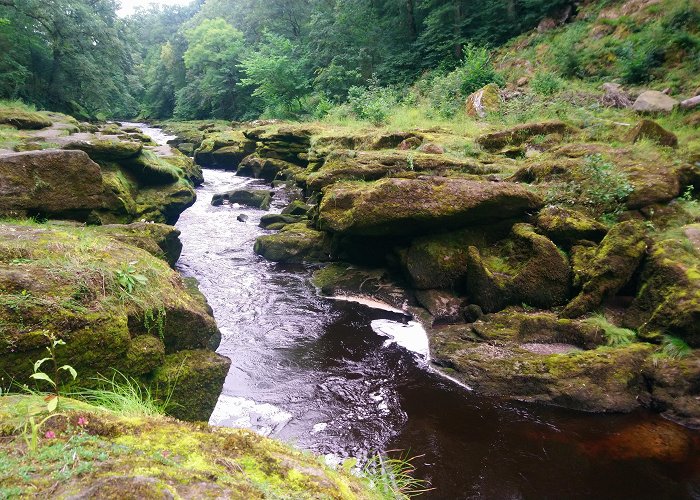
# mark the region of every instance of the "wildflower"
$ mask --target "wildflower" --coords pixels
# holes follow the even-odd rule
[[[56,438],[56,434],[52,431],[47,431],[45,434],[45,438],[48,439],[52,439]]]
[[[81,416],[81,417],[78,418],[77,424],[82,427],[82,426],[86,426],[89,422],[86,418]]]

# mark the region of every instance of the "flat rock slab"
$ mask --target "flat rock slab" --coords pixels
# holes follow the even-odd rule
[[[495,221],[522,216],[527,212],[535,211],[542,207],[543,201],[524,185],[506,182],[492,182],[440,177],[422,177],[415,179],[389,178],[370,183],[358,182],[336,183],[325,190],[320,206],[319,225],[322,230],[339,233],[367,236],[417,235],[491,223]]]

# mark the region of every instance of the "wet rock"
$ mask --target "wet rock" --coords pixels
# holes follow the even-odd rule
[[[626,134],[625,139],[630,142],[635,143],[640,140],[645,139],[649,139],[658,144],[663,146],[674,147],[678,146],[678,139],[676,135],[668,131],[652,120],[645,119],[641,121]]]
[[[285,226],[279,233],[257,237],[254,247],[255,253],[262,256],[268,260],[276,262],[298,263],[305,262],[328,262],[331,258],[331,239],[326,233],[309,228],[305,223],[298,223]]]
[[[224,202],[235,203],[264,210],[268,210],[270,206],[271,196],[271,192],[268,190],[235,190],[224,193],[216,194],[213,196],[211,204],[215,206],[220,206],[224,204]]]
[[[640,113],[669,113],[675,109],[679,105],[678,101],[661,92],[650,90],[648,90],[639,95],[632,107],[632,109]]]
[[[436,177],[422,177],[415,179],[405,179],[391,178],[369,183],[337,183],[327,188],[320,203],[319,226],[323,230],[340,233],[366,236],[377,235],[388,236],[433,233],[438,228],[444,231],[521,216],[542,206],[540,198],[522,185],[505,182],[498,183]]]
[[[295,200],[282,210],[282,215],[303,216],[307,216],[309,212],[312,208],[312,206],[307,204],[300,200]]]
[[[569,297],[570,277],[570,269],[568,260],[549,239],[534,232],[534,228],[527,224],[516,224],[509,239],[505,240],[494,249],[485,249],[484,257],[476,247],[470,246],[468,250],[467,279],[467,291],[471,301],[480,306],[486,312],[497,312],[509,305],[524,303],[531,306],[547,308],[565,303]]]
[[[466,105],[466,112],[468,116],[484,118],[490,113],[496,112],[500,109],[501,99],[499,92],[499,88],[496,84],[491,83],[473,93],[467,98]]]
[[[516,146],[522,144],[532,137],[541,135],[558,134],[565,135],[573,133],[575,131],[572,127],[561,121],[549,121],[544,122],[519,125],[510,129],[484,135],[477,138],[477,143],[483,148],[488,151],[494,152],[499,151],[508,146]]]
[[[262,216],[259,226],[266,229],[280,229],[286,225],[291,224],[298,223],[303,221],[307,218],[304,216],[287,215],[277,214],[269,214]],[[273,228],[272,225],[280,225],[274,228]]]
[[[645,338],[656,339],[663,333],[680,337],[692,347],[700,347],[700,261],[694,248],[692,236],[700,225],[686,226],[679,236],[653,242],[643,268],[641,277],[642,285],[627,315],[626,322],[631,326],[638,328],[640,335]]]
[[[562,317],[576,318],[598,307],[604,299],[615,295],[630,279],[639,266],[646,252],[645,229],[641,222],[633,221],[627,221],[615,225],[607,234],[586,266],[579,272],[582,289],[579,295],[570,302],[562,312]]]
[[[312,282],[324,296],[362,297],[381,302],[402,310],[408,305],[414,304],[414,300],[409,295],[405,288],[401,286],[385,269],[372,268],[340,263],[332,263],[313,273]]]
[[[696,381],[700,380],[700,351],[696,350],[687,356],[679,359],[658,356],[647,361],[642,372],[650,384],[649,400],[645,401],[645,405],[661,413],[670,420],[695,429],[700,429],[700,392]]]
[[[0,155],[0,213],[12,216],[30,216],[34,215],[83,221],[88,221],[93,211],[106,207],[106,200],[100,167],[90,159],[86,153],[79,151],[46,150],[42,151]]]
[[[457,296],[450,292],[443,290],[436,290],[420,290],[415,292],[416,298],[421,305],[426,308],[433,317],[435,323],[450,323],[460,321],[462,317],[462,310],[464,299]]]
[[[241,215],[238,215],[237,219],[239,222],[243,222],[243,223],[247,222],[248,218],[249,218],[248,215],[244,214],[239,214]]]
[[[208,350],[185,350],[166,356],[164,362],[154,373],[151,381],[157,394],[170,395],[171,407],[170,414],[182,420],[193,421],[208,421],[220,394],[231,363],[230,359]]]
[[[537,227],[545,234],[554,241],[558,243],[570,244],[579,240],[586,240],[598,242],[605,236],[607,229],[604,225],[582,213],[573,209],[557,206],[548,206],[541,210],[537,217]]]

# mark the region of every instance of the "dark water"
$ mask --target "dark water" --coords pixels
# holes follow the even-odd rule
[[[243,186],[264,186],[258,181],[236,177],[231,173],[208,170],[196,204],[183,214],[178,224],[184,249],[179,265],[183,273],[197,278],[214,311],[224,337],[219,352],[233,360],[212,424],[248,427],[319,453],[362,458],[380,451],[399,449],[416,456],[417,476],[429,480],[434,488],[425,498],[700,498],[700,443],[696,434],[647,413],[619,416],[590,415],[531,405],[517,404],[481,397],[435,374],[418,357],[375,333],[369,324],[376,319],[402,320],[397,314],[350,303],[320,298],[308,281],[312,268],[274,265],[252,254],[253,240],[265,231],[257,227],[262,211],[247,208],[211,207],[211,194]],[[272,211],[279,211],[285,202],[283,193],[276,193]],[[241,212],[249,216],[247,224],[235,220]]]

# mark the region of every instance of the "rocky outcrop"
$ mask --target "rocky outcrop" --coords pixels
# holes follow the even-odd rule
[[[487,224],[505,219],[519,217],[530,211],[535,211],[543,205],[541,199],[523,185],[504,182],[499,183],[478,181],[455,178],[422,177],[414,179],[391,178],[369,183],[357,182],[344,182],[333,184],[326,189],[320,204],[318,222],[320,229],[338,233],[367,236],[378,235],[388,236],[403,235],[415,235],[462,228],[470,225]]]
[[[220,206],[224,204],[224,202],[235,203],[264,210],[268,210],[270,206],[271,196],[272,192],[268,190],[247,190],[246,189],[230,191],[225,193],[215,194],[212,199],[211,204],[215,206]]]
[[[639,95],[632,107],[632,109],[640,113],[670,113],[680,104],[677,100],[670,97],[662,92],[652,90],[648,90]]]
[[[466,112],[468,116],[482,118],[486,117],[489,113],[497,112],[500,108],[501,100],[499,88],[496,84],[492,83],[473,93],[467,98],[466,105]]]
[[[43,357],[51,338],[61,338],[66,344],[57,350],[58,363],[71,365],[78,371],[80,386],[89,386],[99,374],[110,378],[116,369],[125,375],[147,381],[166,368],[171,359],[182,359],[192,352],[193,359],[207,359],[211,369],[204,366],[188,374],[190,379],[182,381],[183,387],[200,387],[199,407],[187,415],[205,420],[211,412],[224,380],[229,361],[211,352],[199,354],[201,350],[214,351],[220,340],[220,334],[210,309],[201,295],[194,292],[166,262],[150,255],[162,246],[173,247],[173,234],[168,235],[167,229],[153,225],[117,228],[96,228],[30,224],[14,225],[0,223],[0,325],[0,371],[19,383],[28,382],[34,361]],[[170,401],[178,408],[188,408],[193,394],[176,391]],[[146,250],[131,245],[136,242]]]
[[[559,134],[564,135],[573,133],[575,129],[563,122],[559,121],[544,122],[519,125],[510,129],[483,135],[477,138],[477,143],[483,148],[488,151],[499,151],[508,146],[516,146],[522,144],[534,136],[545,136],[551,134]]]
[[[182,249],[182,244],[179,238],[181,232],[174,227],[162,224],[147,223],[140,222],[127,225],[110,225],[98,226],[94,228],[95,232],[107,235],[112,238],[122,242],[145,250],[153,256],[164,260],[174,267],[180,256]]]
[[[537,227],[541,231],[555,242],[563,244],[571,244],[576,241],[583,240],[598,242],[604,237],[607,232],[607,228],[601,223],[593,219],[582,212],[559,206],[548,206],[541,210],[537,217]]]
[[[46,150],[40,151],[0,155],[0,210],[3,214],[17,217],[34,216],[88,221],[93,218],[95,212],[107,208],[107,197],[104,189],[100,167],[85,153],[81,151]]]
[[[256,148],[255,142],[248,139],[239,132],[228,132],[224,133],[219,133],[205,139],[194,153],[194,161],[199,165],[206,168],[214,168],[230,170],[236,170],[243,159],[254,152]]]
[[[41,129],[49,127],[54,123],[50,119],[43,114],[14,108],[9,108],[3,107],[0,111],[0,125],[9,125],[18,129],[31,130]]]
[[[305,262],[328,262],[331,258],[331,238],[325,233],[310,228],[304,223],[288,224],[277,234],[260,236],[256,239],[254,247],[255,253],[264,257],[268,260],[276,262],[298,263]]]
[[[627,221],[616,225],[608,233],[594,253],[590,254],[590,258],[582,260],[581,267],[573,269],[577,276],[577,280],[581,285],[581,292],[566,307],[562,313],[563,317],[573,318],[578,317],[598,307],[604,299],[613,296],[628,282],[641,263],[647,248],[644,225],[635,221]]]

